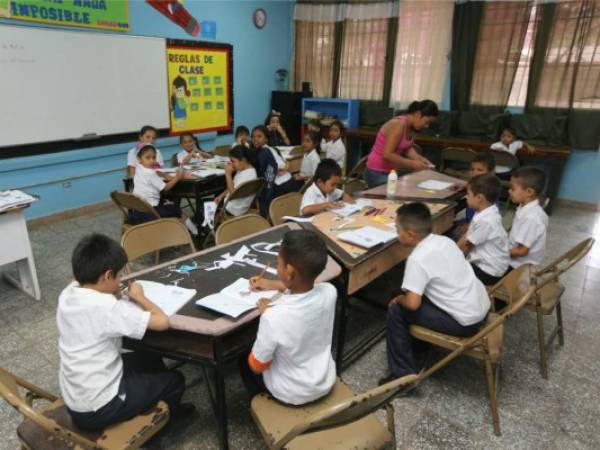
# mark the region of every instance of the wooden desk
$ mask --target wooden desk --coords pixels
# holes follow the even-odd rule
[[[7,274],[3,274],[5,279],[16,287],[37,300],[41,300],[41,294],[37,277],[34,259],[30,244],[24,211],[29,205],[19,206],[0,212],[0,249],[0,266],[11,263],[16,262],[18,272],[19,280],[16,280]]]
[[[339,232],[330,230],[340,223],[333,212],[324,212],[315,216],[312,222],[301,224],[304,228],[314,230],[323,236],[326,242],[329,252],[342,267],[341,285],[338,291],[338,302],[339,308],[336,318],[337,322],[336,333],[336,365],[339,373],[345,365],[363,353],[385,335],[385,325],[377,330],[348,351],[345,350],[346,330],[349,311],[349,300],[350,296],[407,258],[410,253],[411,249],[400,244],[398,239],[368,250],[340,241],[335,236],[340,232],[344,232],[344,227]],[[448,201],[435,201],[431,200],[426,202],[432,213],[433,219],[433,231],[440,234],[448,230],[453,224],[456,203]],[[377,208],[386,208],[382,216],[389,224],[395,220],[395,210],[404,203],[398,200],[371,199],[373,206]],[[362,212],[352,217],[354,222],[348,224],[345,228],[368,225],[388,231],[392,229],[371,216],[366,216]]]
[[[544,169],[547,175],[547,187],[546,194],[550,201],[547,210],[551,212],[557,197],[564,168],[571,153],[571,148],[567,146],[559,146],[555,147],[534,145],[536,151],[530,155],[523,149],[516,152],[521,166],[536,166]],[[417,135],[414,141],[425,149],[432,151],[436,157],[434,162],[439,166],[439,157],[442,149],[448,147],[462,147],[480,151],[489,150],[492,142],[476,138],[454,137],[440,137],[425,135]],[[356,128],[346,130],[346,137],[350,145],[351,141],[368,144],[365,154],[369,152],[378,132],[378,128]]]
[[[228,449],[227,414],[224,378],[224,369],[226,364],[237,360],[242,353],[249,351],[256,336],[258,311],[253,310],[235,319],[195,306],[195,300],[218,291],[241,277],[248,278],[257,274],[261,270],[248,265],[234,265],[225,270],[206,271],[201,269],[186,275],[170,271],[171,266],[195,262],[200,265],[210,263],[229,252],[233,254],[243,245],[249,246],[259,242],[277,243],[288,230],[301,228],[296,224],[284,224],[225,245],[219,246],[183,257],[127,276],[124,280],[139,279],[168,283],[172,280],[184,278],[178,282],[178,286],[197,289],[197,295],[170,318],[171,329],[164,332],[147,332],[141,341],[124,338],[124,346],[129,349],[149,351],[177,360],[190,362],[214,370],[214,396],[207,378],[207,386],[217,420],[221,447]],[[341,267],[329,256],[326,269],[319,277],[319,281],[328,281],[338,276],[341,272]],[[270,262],[272,267],[276,267],[276,255],[251,251],[257,255],[257,260],[263,264]],[[266,277],[276,278],[267,272]]]

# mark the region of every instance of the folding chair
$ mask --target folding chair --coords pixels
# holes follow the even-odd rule
[[[298,192],[293,192],[276,198],[271,201],[269,208],[269,217],[271,222],[274,226],[279,225],[284,222],[282,217],[287,216],[298,216],[302,198],[302,194]]]
[[[255,213],[258,214],[258,209],[257,200],[261,192],[265,185],[265,181],[261,178],[257,178],[243,183],[236,188],[234,190],[228,197],[222,206],[217,212],[215,216],[215,230],[221,224],[237,216],[235,216],[228,213],[226,209],[226,205],[233,200],[237,200],[252,196],[254,197],[248,209],[241,214]]]
[[[440,159],[441,159],[440,172],[465,180],[469,179],[469,164],[476,154],[472,149],[456,147],[449,147],[442,149]]]
[[[351,195],[355,192],[361,191],[366,189],[367,185],[364,179],[364,173],[366,169],[368,155],[360,159],[358,163],[351,169],[347,177],[343,183],[343,189],[346,194]]]
[[[139,448],[161,429],[169,421],[169,408],[165,402],[160,401],[151,409],[147,412],[124,422],[111,426],[102,431],[91,433],[78,429],[73,423],[70,415],[63,401],[59,398],[1,368],[0,369],[0,395],[15,409],[24,417],[24,421],[17,427],[17,434],[23,449],[50,450],[74,448],[79,449],[130,450]],[[34,409],[33,400],[44,399],[50,403],[39,409]],[[20,388],[26,391],[24,398],[20,392]]]
[[[122,233],[124,233],[128,228],[133,226],[128,223],[130,210],[133,210],[152,215],[157,219],[160,219],[160,216],[154,207],[144,200],[129,192],[112,191],[110,195],[111,199],[123,214]]]
[[[217,245],[228,243],[232,241],[257,232],[265,230],[271,227],[271,224],[261,216],[256,214],[246,214],[246,215],[235,217],[221,224],[218,228],[215,235],[215,240]]]

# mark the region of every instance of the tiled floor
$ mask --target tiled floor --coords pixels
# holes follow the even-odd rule
[[[418,396],[395,400],[398,447],[409,449],[500,449],[553,449],[600,448],[600,385],[598,380],[600,347],[600,247],[596,245],[590,254],[564,277],[567,290],[563,298],[563,310],[566,332],[564,348],[553,347],[549,360],[549,380],[543,380],[538,373],[535,317],[529,313],[522,313],[510,320],[506,328],[501,385],[499,396],[502,437],[494,437],[487,401],[483,366],[470,358],[461,358],[420,385]],[[35,302],[0,280],[0,358],[2,366],[53,392],[58,393],[57,333],[54,316],[58,294],[70,279],[70,254],[77,240],[84,234],[95,231],[119,238],[119,218],[117,211],[105,210],[99,213],[32,230],[30,234],[44,300]],[[198,384],[187,391],[184,399],[195,403],[198,411],[188,425],[179,427],[151,447],[170,449],[218,449],[215,422],[204,385]],[[547,259],[552,259],[586,237],[600,235],[600,214],[558,207],[550,219]],[[226,381],[230,422],[230,443],[232,449],[258,449],[264,447],[248,411],[248,400],[242,388],[236,368],[232,366]],[[386,373],[385,343],[381,342],[344,372],[343,377],[355,390],[364,390],[374,386],[378,378]],[[20,420],[19,414],[0,401],[0,449],[18,449],[15,430]],[[200,375],[194,368],[185,366],[184,372],[189,380]],[[14,267],[2,267],[7,271],[14,271]]]

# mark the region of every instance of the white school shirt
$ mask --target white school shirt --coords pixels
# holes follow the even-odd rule
[[[263,380],[268,390],[279,400],[292,405],[300,405],[316,400],[329,392],[335,383],[336,375],[335,365],[331,353],[331,347],[337,295],[336,289],[330,283],[322,283],[317,285],[309,292],[301,294],[284,294],[269,307],[261,316],[256,340],[252,349],[253,357],[263,363],[271,362],[270,367],[263,372]]]
[[[186,150],[181,150],[181,151],[177,153],[177,160],[178,164],[181,164],[182,162],[189,154]],[[202,161],[202,157],[197,157],[193,156],[188,162],[188,164]]]
[[[315,174],[317,167],[321,161],[321,160],[315,148],[308,153],[304,155],[301,164],[300,171],[300,175],[304,177],[311,178]]]
[[[129,150],[127,157],[127,166],[131,166],[137,168],[138,164],[137,154],[142,146],[137,145]],[[164,166],[164,161],[161,153],[159,149],[155,147],[156,151],[156,160],[158,164],[162,167]]]
[[[255,196],[251,195],[239,199],[235,199],[227,203],[225,207],[226,211],[235,216],[239,216],[245,213],[249,208]],[[243,183],[256,179],[257,175],[255,168],[251,167],[234,174],[233,182],[234,188],[236,188]],[[227,198],[230,197],[228,193]]]
[[[158,206],[160,199],[160,192],[164,189],[166,184],[160,176],[156,172],[154,169],[149,169],[141,165],[137,166],[134,178],[134,183],[133,194],[141,198],[147,202],[152,206]]]
[[[504,151],[508,152],[514,155],[516,155],[517,151],[521,149],[523,146],[523,141],[519,140],[515,140],[507,146],[500,141],[497,142],[492,144],[490,148],[493,150],[497,150]]]
[[[447,237],[433,234],[429,234],[413,250],[407,259],[402,289],[427,297],[434,304],[446,312],[463,326],[473,325],[483,320],[486,316],[490,307],[490,302],[484,285],[476,277],[472,268],[455,242]]]
[[[476,265],[483,271],[492,276],[499,277],[504,275],[510,264],[508,237],[506,232],[502,224],[502,220],[500,214],[496,205],[492,205],[479,212],[475,213],[469,225],[466,236],[466,239],[474,246],[467,256],[467,260]]]
[[[538,267],[541,264],[546,244],[546,237],[548,222],[548,217],[537,199],[527,204],[522,205],[517,208],[513,221],[509,236],[509,244],[511,249],[519,244],[528,247],[529,251],[527,255],[520,257],[512,257],[510,263],[511,267],[516,268],[525,264],[531,264]]]
[[[286,162],[283,158],[273,147],[267,146],[267,147],[271,152],[277,164],[278,170],[282,170],[286,169]],[[287,171],[281,175],[276,175],[274,182],[278,186],[290,180],[292,177],[291,172]]]
[[[107,404],[117,395],[123,372],[123,364],[121,354],[123,336],[141,340],[147,328],[151,313],[143,310],[129,300],[117,300],[114,295],[79,287],[78,283],[72,282],[62,292],[59,297],[56,317],[59,334],[59,351],[60,359],[59,380],[62,397],[70,410],[82,413],[96,411]]]
[[[325,152],[327,158],[333,159],[340,167],[343,170],[345,166],[346,156],[346,149],[344,145],[343,140],[340,138],[336,140],[328,142],[322,141],[321,145],[321,149]]]
[[[335,188],[330,194],[325,195],[314,181],[307,189],[302,197],[300,209],[300,213],[302,216],[304,208],[311,205],[329,202],[333,202],[341,200],[343,196],[343,190]]]

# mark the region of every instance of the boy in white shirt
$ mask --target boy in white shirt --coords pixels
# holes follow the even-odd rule
[[[342,206],[342,201],[352,203],[355,201],[347,194],[337,187],[340,182],[341,176],[341,170],[338,164],[331,159],[324,159],[318,165],[314,176],[313,181],[304,194],[301,201],[300,215],[312,215],[317,214],[328,209],[334,209]]]
[[[317,277],[325,268],[327,261],[327,251],[325,243],[315,232],[307,230],[294,230],[284,234],[277,260],[278,280],[270,280],[260,277],[252,277],[251,284],[254,290],[278,290],[283,293],[275,300],[260,299],[258,305],[261,315],[257,336],[249,356],[241,362],[242,376],[247,389],[252,396],[266,391],[282,402],[293,405],[302,405],[318,399],[329,393],[335,382],[336,372],[331,350],[337,293],[335,288],[329,283],[314,284]]]
[[[59,379],[62,396],[74,423],[81,429],[93,431],[130,419],[148,410],[160,400],[167,402],[172,415],[176,412],[185,387],[184,376],[177,371],[167,370],[159,356],[135,352],[121,355],[122,336],[141,340],[147,329],[159,331],[169,329],[169,321],[162,310],[145,297],[142,287],[136,283],[129,284],[128,300],[122,298],[120,287],[121,272],[127,262],[127,257],[122,247],[110,238],[99,234],[92,234],[82,239],[77,245],[72,256],[72,267],[75,280],[61,292],[58,302],[57,315],[60,361]]]
[[[534,147],[521,140],[518,140],[515,131],[510,128],[504,128],[502,132],[500,137],[500,141],[496,142],[491,145],[490,149],[493,150],[505,151],[514,155],[522,148],[525,148],[528,153],[532,154],[534,151]]]
[[[397,229],[400,243],[413,248],[407,260],[402,287],[404,293],[392,299],[389,306],[387,320],[387,343],[388,361],[391,375],[381,380],[382,384],[393,379],[417,372],[411,346],[410,325],[420,325],[444,333],[456,336],[467,336],[475,334],[486,317],[490,306],[490,302],[485,287],[475,276],[472,268],[454,241],[444,236],[432,234],[432,224],[431,213],[424,203],[412,203],[401,206],[397,211]]]
[[[148,145],[154,146],[158,133],[157,129],[154,126],[146,125],[141,128],[139,135],[139,141],[137,145],[128,151],[127,158],[127,173],[130,177],[134,177],[138,161],[137,156],[138,152],[143,146]],[[164,166],[164,161],[161,152],[156,148],[156,154],[155,169]]]
[[[508,242],[508,236],[502,224],[502,220],[496,204],[501,191],[501,182],[495,175],[480,175],[470,179],[468,184],[466,201],[469,207],[474,209],[475,213],[466,233],[458,242],[458,246],[465,254],[472,266],[476,276],[485,285],[490,286],[496,284],[503,276],[509,267]]]
[[[542,261],[545,249],[548,218],[540,204],[539,197],[545,186],[545,175],[542,170],[531,167],[524,167],[517,170],[516,174],[511,177],[509,193],[512,201],[519,204],[512,225],[509,236],[510,267],[514,269],[524,264],[531,264],[538,267]]]

